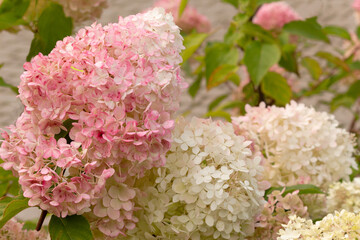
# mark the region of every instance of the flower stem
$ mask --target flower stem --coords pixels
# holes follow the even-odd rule
[[[36,231],[40,231],[40,230],[42,226],[46,216],[48,212],[45,210],[43,210],[41,214],[36,227]]]

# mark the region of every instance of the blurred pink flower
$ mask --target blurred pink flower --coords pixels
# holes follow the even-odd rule
[[[353,10],[360,11],[360,0],[354,0],[352,7],[355,9]]]
[[[285,2],[275,2],[271,3],[263,4],[260,8],[256,14],[253,19],[253,23],[257,24],[263,27],[264,29],[269,30],[279,30],[286,24],[292,21],[299,20],[301,19],[297,12],[296,12]]]
[[[48,239],[47,233],[43,230],[39,231],[40,232],[33,230],[26,230],[22,229],[24,224],[24,223],[17,222],[15,219],[10,219],[0,230],[0,239],[3,240],[25,240],[23,239],[30,240],[44,240]]]
[[[175,23],[185,32],[190,32],[194,29],[198,32],[209,32],[211,28],[211,26],[209,20],[205,16],[201,14],[194,8],[188,5],[185,9],[180,19],[178,17],[181,0],[157,0],[159,1],[155,2],[154,7],[160,7],[164,8],[166,12],[170,13],[173,15]]]

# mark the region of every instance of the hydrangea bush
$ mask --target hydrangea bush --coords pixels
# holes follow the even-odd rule
[[[359,135],[360,95],[358,51],[360,28],[353,32],[337,26],[321,26],[315,18],[305,19],[287,4],[281,1],[259,0],[238,1],[224,0],[238,10],[221,42],[208,37],[219,28],[183,0],[157,0],[152,7],[139,14],[120,18],[118,22],[102,25],[97,23],[81,28],[84,22],[99,17],[103,8],[107,6],[107,0],[71,1],[0,0],[0,29],[14,32],[24,29],[32,31],[34,35],[19,87],[11,86],[0,77],[0,85],[11,88],[23,103],[24,111],[15,123],[2,131],[0,183],[0,239],[122,239],[177,240],[224,239],[360,239],[358,211],[359,166],[357,139]],[[182,77],[195,78],[188,91],[197,102],[197,92],[206,84],[207,90],[223,85],[224,94],[214,98],[203,118],[175,119],[182,90],[188,86]],[[15,215],[30,206],[39,207],[42,211],[35,228],[33,222],[19,223]],[[318,111],[320,103],[331,112],[344,107],[353,115],[346,130],[331,113]],[[302,101],[326,92],[325,101],[314,102],[315,107],[307,107]],[[314,54],[303,50],[325,42],[329,46]],[[51,215],[48,228],[42,228],[47,213]],[[70,37],[74,24],[81,29]],[[334,37],[341,38],[344,44],[332,41]],[[354,11],[358,12],[358,1],[353,2]],[[199,115],[190,110],[183,114]],[[224,118],[227,122],[210,118]]]

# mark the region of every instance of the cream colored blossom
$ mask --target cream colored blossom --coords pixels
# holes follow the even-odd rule
[[[330,186],[327,198],[327,204],[329,212],[338,211],[344,209],[351,212],[358,213],[360,212],[360,178],[355,178],[353,182],[336,182]]]
[[[310,177],[310,183],[326,189],[330,183],[342,179],[347,179],[352,171],[351,167],[357,168],[355,160],[353,156],[354,150],[354,136],[345,130],[338,127],[339,125],[334,116],[324,112],[318,112],[313,108],[292,101],[285,108],[276,106],[266,107],[263,103],[258,107],[254,107],[246,106],[246,115],[242,117],[233,118],[233,123],[239,134],[248,134],[249,139],[254,139],[256,143],[263,153],[266,159],[265,164],[266,168],[265,175],[265,179],[271,182],[272,186],[287,185],[293,185],[302,177]]]
[[[252,234],[254,227],[253,217],[261,211],[264,201],[262,197],[264,193],[258,181],[263,169],[260,164],[261,158],[258,153],[251,151],[250,147],[251,141],[246,141],[244,137],[235,135],[233,127],[229,123],[193,118],[188,124],[183,120],[179,121],[173,132],[174,140],[172,147],[167,156],[167,162],[165,167],[156,170],[138,185],[146,186],[146,196],[140,197],[138,202],[143,210],[138,212],[139,222],[134,230],[128,232],[128,239],[241,239]]]
[[[353,240],[360,239],[360,215],[343,210],[340,212],[335,212],[335,214],[330,214],[321,220],[313,224],[311,220],[306,220],[302,218],[298,217],[294,215],[290,217],[290,221],[287,225],[283,225],[284,229],[280,229],[278,240],[344,240]]]

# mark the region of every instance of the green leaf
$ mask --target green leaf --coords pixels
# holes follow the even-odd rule
[[[189,0],[181,0],[179,7],[178,18],[180,19],[187,5],[188,1]]]
[[[245,107],[246,103],[244,101],[240,101],[236,100],[237,101],[232,101],[228,102],[223,105],[219,107],[219,110],[234,109],[234,108],[239,110],[239,112],[241,115],[245,114]]]
[[[210,80],[209,79],[212,74],[219,66],[227,64],[228,65],[237,65],[238,60],[239,56],[239,53],[236,48],[224,43],[215,43],[213,44],[208,46],[205,50],[205,75],[207,80]]]
[[[309,91],[303,92],[304,96],[311,96],[317,94],[318,94],[323,91],[328,90],[330,87],[341,79],[347,76],[349,74],[346,72],[340,72],[340,73],[330,77],[324,80],[317,86],[313,89]]]
[[[25,209],[29,207],[28,204],[28,200],[30,199],[24,198],[20,199],[15,199],[8,203],[4,211],[1,219],[0,220],[0,228],[1,228],[13,217]]]
[[[351,85],[346,93],[340,94],[333,98],[330,104],[330,109],[331,111],[335,111],[338,107],[343,106],[347,108],[351,108],[355,102],[360,96],[360,80],[358,80]]]
[[[360,80],[357,81],[350,85],[350,86],[347,92],[346,91],[346,95],[347,95],[355,99],[358,99],[356,98],[360,97]]]
[[[322,69],[319,63],[314,59],[310,57],[304,57],[301,62],[302,65],[307,69],[314,80],[319,80],[319,79],[322,74]]]
[[[181,53],[182,59],[183,57],[183,62],[187,61],[196,51],[201,45],[204,41],[209,35],[210,34],[202,33],[198,33],[194,32],[184,37],[184,41],[185,51],[184,49]]]
[[[260,40],[262,40],[269,43],[276,43],[276,41],[272,34],[268,31],[264,29],[259,25],[251,23],[252,22],[246,22],[241,28],[242,32],[247,35],[254,37],[256,37]]]
[[[25,221],[23,226],[22,229],[27,230],[35,230],[37,225],[38,224],[34,221]]]
[[[269,97],[275,100],[276,105],[285,105],[290,102],[292,96],[292,92],[285,78],[279,74],[274,72],[268,72],[261,83],[261,88],[264,94]]]
[[[237,86],[239,86],[241,81],[240,76],[237,74],[231,74],[233,75],[229,76],[228,81],[234,82],[233,83]]]
[[[0,77],[0,86],[3,87],[9,88],[15,93],[18,95],[19,94],[18,89],[18,88],[10,84],[6,83],[2,77]]]
[[[308,184],[298,184],[300,185],[295,185],[286,187],[284,192],[283,192],[282,196],[284,196],[289,193],[291,193],[297,190],[299,190],[299,194],[325,194],[320,188],[314,185]],[[268,196],[272,192],[276,190],[282,191],[284,187],[271,187],[265,191],[265,196]]]
[[[222,2],[228,3],[232,5],[236,8],[239,8],[239,0],[222,0]]]
[[[224,64],[214,70],[210,76],[207,82],[207,88],[208,90],[221,84],[233,77],[233,75],[237,75],[238,66],[234,65]]]
[[[0,6],[0,30],[8,29],[9,28],[26,23],[22,18],[26,12],[29,6],[30,2],[30,0],[3,0]]]
[[[337,66],[346,71],[349,71],[350,69],[348,65],[338,57],[335,56],[330,53],[322,51],[320,51],[315,55],[317,56],[324,59],[333,64],[336,66]]]
[[[330,107],[330,111],[333,112],[338,108],[341,106],[348,108],[351,108],[355,102],[355,99],[350,96],[349,96],[345,94],[339,94],[331,100]]]
[[[210,103],[208,109],[208,111],[212,111],[216,107],[225,99],[228,97],[228,94],[224,94],[226,95],[222,95],[217,98]]]
[[[360,61],[353,61],[355,62],[351,62],[349,65],[350,69],[353,70],[360,70]]]
[[[5,194],[9,193],[15,196],[19,194],[20,187],[18,183],[18,178],[13,176],[13,175],[12,171],[8,170],[4,170],[3,168],[0,168],[0,197],[4,196]]]
[[[332,112],[342,106],[343,107],[350,108],[354,105],[356,100],[360,97],[360,80],[357,81],[350,85],[349,90],[346,92],[338,95],[333,98],[330,103],[330,109]]]
[[[70,17],[66,17],[63,10],[62,6],[58,4],[51,2],[48,6],[42,13],[39,18],[38,25],[38,32],[34,34],[34,38],[32,41],[29,53],[27,57],[27,61],[30,61],[32,57],[40,53],[47,56],[55,46],[57,41],[62,39],[67,36],[71,35],[73,27],[72,20]]]
[[[298,74],[298,66],[296,49],[296,45],[288,44],[287,44],[282,47],[282,56],[280,60],[279,65],[287,70],[287,71],[292,72]]]
[[[6,196],[2,197],[0,199],[0,216],[2,216],[3,215],[6,208],[9,203],[13,200],[14,200],[14,198]]]
[[[315,17],[304,20],[294,21],[293,21],[285,25],[284,25],[283,29],[288,32],[292,34],[305,37],[310,39],[322,41],[329,43],[330,42],[327,36],[323,30],[321,26],[317,21],[316,17]]]
[[[356,34],[358,39],[360,39],[360,26],[358,26],[356,30]]]
[[[329,35],[333,35],[347,40],[351,40],[351,36],[346,29],[338,26],[327,26],[323,28],[323,30],[324,32]]]
[[[49,223],[49,230],[50,236],[52,240],[92,240],[93,238],[89,223],[83,216],[77,215],[68,216],[65,218],[59,218],[54,215],[53,214]]]
[[[227,112],[219,110],[220,111],[212,111],[207,113],[206,116],[206,117],[210,117],[223,118],[227,120],[229,122],[231,122],[231,114],[230,114]]]
[[[259,0],[257,1],[258,5],[261,5],[265,3],[268,3],[280,1],[281,0]]]
[[[281,54],[280,50],[276,45],[267,43],[263,43],[255,41],[250,43],[245,50],[244,62],[246,66],[252,81],[256,87],[258,86],[270,67],[276,64],[280,59]]]
[[[203,73],[202,72],[198,74],[197,78],[194,82],[189,88],[188,91],[191,97],[194,98],[199,90],[201,86],[201,82],[203,77]]]

